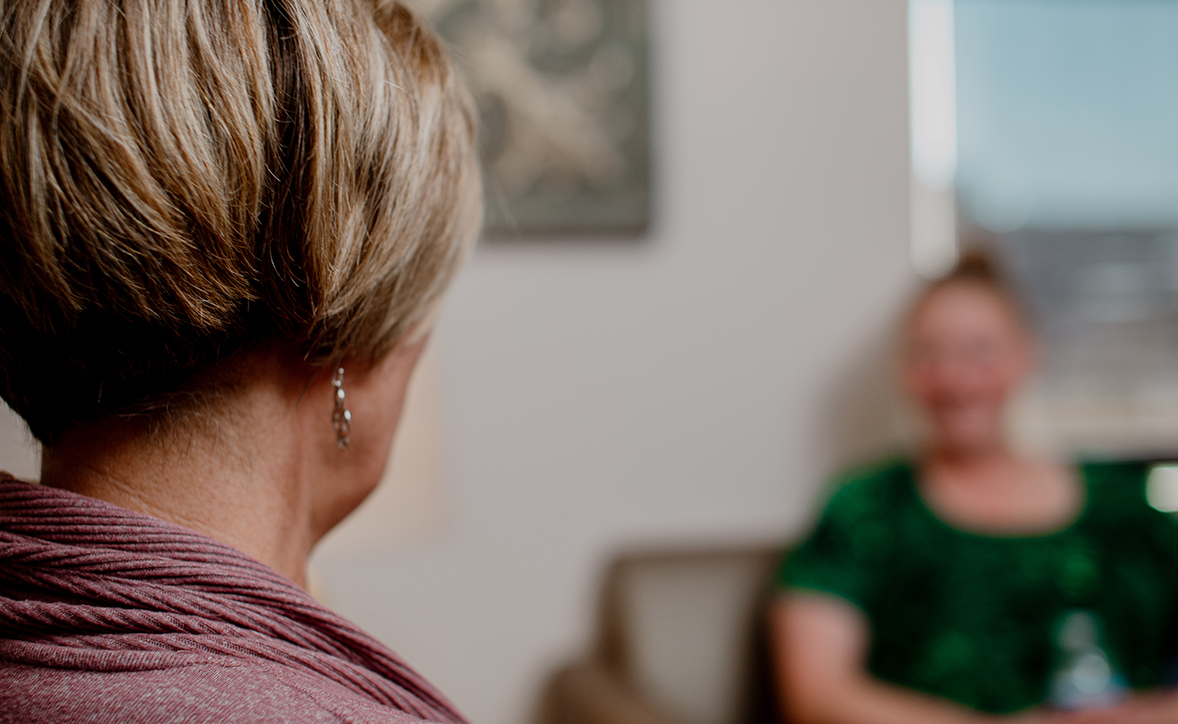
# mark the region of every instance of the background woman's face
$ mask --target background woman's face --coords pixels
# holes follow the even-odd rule
[[[1003,412],[1007,401],[1026,376],[1030,366],[1030,349],[1026,333],[1007,304],[993,291],[979,284],[964,282],[950,284],[934,291],[918,306],[909,324],[903,378],[909,393],[931,418],[936,443],[951,452],[967,453],[1000,444],[1002,440]]]

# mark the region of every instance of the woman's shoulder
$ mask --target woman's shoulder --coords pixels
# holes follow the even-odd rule
[[[0,720],[26,722],[33,724],[67,721],[120,721],[259,722],[263,721],[334,722],[394,722],[412,724],[422,721],[416,716],[360,695],[330,680],[272,662],[247,662],[224,657],[192,655],[192,662],[143,670],[102,671],[100,685],[96,685],[97,672],[80,669],[53,669],[7,664],[0,665],[0,712]]]
[[[852,496],[875,495],[886,494],[897,489],[911,485],[914,467],[913,463],[907,457],[896,455],[847,468],[832,477],[830,484],[836,495],[843,494]]]
[[[911,464],[903,458],[893,457],[846,469],[829,480],[829,498],[814,527],[798,546],[787,553],[777,576],[777,584],[784,588],[816,590],[843,598],[864,609],[878,578],[886,568],[886,559],[893,548],[891,522],[897,511],[905,505],[903,495],[912,489]]]
[[[1132,484],[1138,482],[1143,482],[1154,465],[1151,461],[1135,459],[1101,458],[1088,458],[1079,460],[1078,465],[1090,483],[1103,484]]]
[[[1087,508],[1091,516],[1107,520],[1120,520],[1128,516],[1158,513],[1148,504],[1146,489],[1149,476],[1154,464],[1150,461],[1127,459],[1087,459],[1079,462],[1078,467],[1086,484],[1089,499]]]
[[[831,478],[829,485],[829,501],[826,507],[827,514],[858,517],[873,512],[889,511],[908,498],[912,489],[913,473],[913,464],[908,458],[901,456],[892,456],[845,469]]]

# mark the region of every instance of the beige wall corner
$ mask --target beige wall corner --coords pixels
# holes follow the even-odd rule
[[[11,474],[21,479],[32,481],[39,479],[40,467],[40,446],[32,437],[22,420],[4,403],[0,401],[0,470]]]

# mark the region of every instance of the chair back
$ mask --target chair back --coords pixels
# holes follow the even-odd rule
[[[765,605],[771,571],[782,555],[783,547],[766,545],[716,550],[632,553],[620,556],[611,567],[603,592],[600,656],[621,674],[641,696],[691,724],[740,724],[766,720],[765,661],[763,642]]]

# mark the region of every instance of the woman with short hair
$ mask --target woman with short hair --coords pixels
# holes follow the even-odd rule
[[[41,486],[0,476],[0,721],[462,721],[448,702],[392,653],[301,591],[307,557],[315,543],[363,500],[381,479],[411,372],[428,334],[431,314],[479,232],[482,212],[473,107],[441,41],[402,5],[360,0],[0,0],[0,394],[43,445]]]

